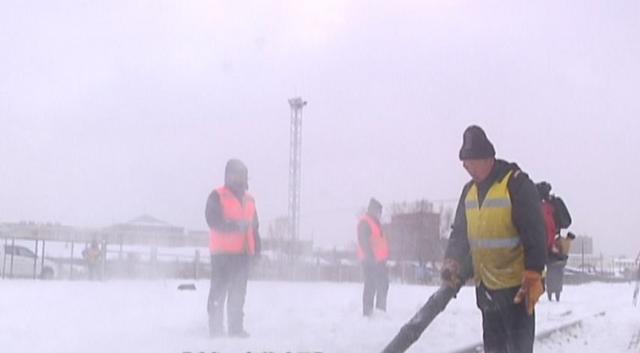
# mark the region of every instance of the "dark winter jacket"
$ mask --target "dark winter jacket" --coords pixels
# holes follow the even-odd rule
[[[535,185],[524,172],[513,174],[507,185],[512,205],[512,221],[518,232],[524,250],[525,262],[525,269],[539,272],[543,271],[546,260],[546,233],[540,199]],[[467,232],[467,224],[465,206],[465,199],[468,191],[475,182],[471,181],[464,186],[457,208],[451,233],[444,257],[455,259],[462,263],[467,263],[470,256],[470,247]],[[503,160],[496,160],[494,167],[486,180],[477,185],[479,202],[482,203],[493,183],[501,179],[510,171],[520,171],[519,167],[514,163],[509,163]]]
[[[223,212],[219,195],[214,189],[210,194],[207,200],[205,211],[205,218],[210,229],[215,229],[221,232],[234,232],[239,231],[239,225],[235,222],[231,222],[224,219]],[[259,256],[261,248],[261,242],[258,230],[259,226],[257,211],[254,217],[254,223],[253,225],[256,244],[255,247],[256,255]],[[234,194],[239,200],[241,197],[234,193]]]

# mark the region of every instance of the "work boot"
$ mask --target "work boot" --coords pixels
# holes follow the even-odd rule
[[[210,338],[218,338],[224,336],[224,330],[220,319],[215,317],[214,315],[210,315],[209,318],[209,332]]]

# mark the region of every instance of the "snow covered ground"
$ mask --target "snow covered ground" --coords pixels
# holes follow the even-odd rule
[[[5,353],[22,352],[85,352],[98,353],[131,352],[175,353],[192,352],[245,353],[268,352],[379,352],[436,288],[432,287],[392,284],[389,299],[389,313],[366,319],[361,317],[361,285],[349,283],[312,283],[250,282],[246,308],[246,328],[253,336],[248,339],[208,339],[207,334],[205,304],[209,286],[208,281],[198,281],[196,291],[178,291],[177,286],[183,281],[128,281],[86,282],[3,280],[0,284],[0,351]],[[567,286],[560,303],[542,300],[537,309],[538,333],[583,318],[585,324],[567,333],[553,336],[536,345],[536,352],[620,352],[629,351],[629,344],[640,329],[639,309],[631,306],[633,286],[629,284],[591,284],[579,286]],[[480,314],[476,308],[473,289],[466,287],[408,352],[450,352],[481,341]],[[605,315],[595,316],[604,311]]]

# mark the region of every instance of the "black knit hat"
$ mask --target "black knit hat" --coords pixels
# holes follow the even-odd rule
[[[493,145],[488,139],[485,133],[481,127],[474,125],[470,125],[465,131],[463,135],[463,143],[459,153],[460,160],[473,159],[486,159],[495,157],[495,151]]]

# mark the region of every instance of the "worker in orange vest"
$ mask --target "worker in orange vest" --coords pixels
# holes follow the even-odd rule
[[[259,255],[260,249],[260,240],[258,232],[258,220],[254,198],[248,192],[248,169],[242,161],[236,159],[232,159],[227,162],[225,169],[225,182],[223,186],[211,192],[208,198],[205,212],[206,220],[210,229],[211,277],[211,283],[207,308],[209,316],[209,328],[211,337],[218,337],[224,335],[223,322],[223,311],[226,300],[228,332],[229,336],[246,338],[250,335],[244,330],[243,321],[244,314],[243,309],[245,300],[249,270],[252,258]]]
[[[364,279],[363,300],[363,315],[366,317],[372,316],[374,300],[375,299],[376,308],[382,311],[386,311],[386,304],[389,285],[388,273],[386,262],[389,256],[389,251],[386,237],[384,236],[380,222],[380,218],[382,213],[382,206],[380,202],[373,198],[369,201],[368,211],[360,220],[357,227],[358,239],[358,257],[363,266]]]

